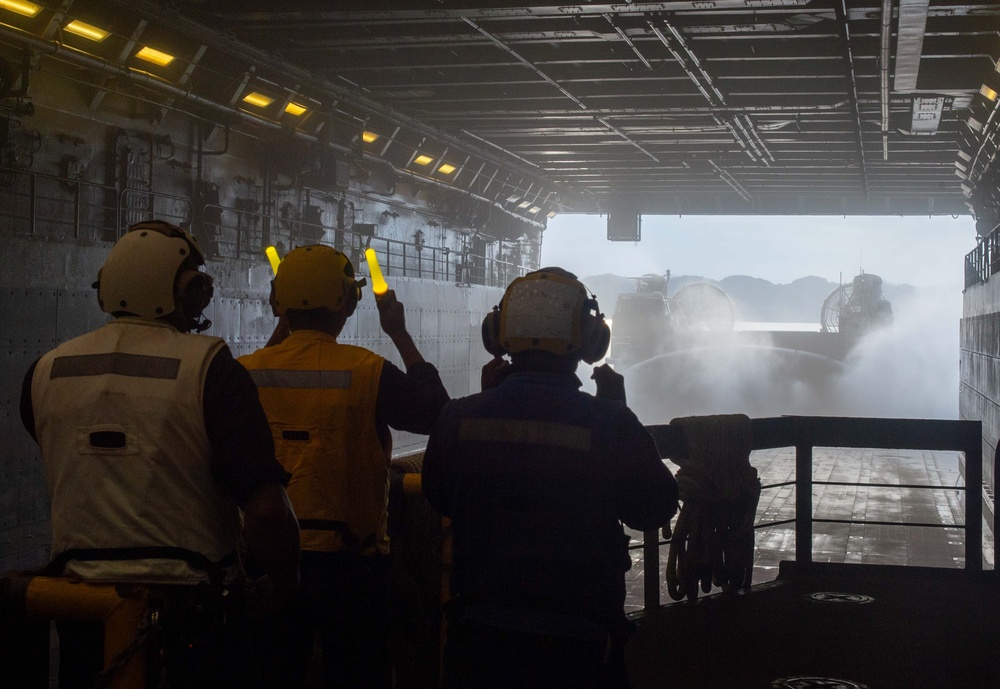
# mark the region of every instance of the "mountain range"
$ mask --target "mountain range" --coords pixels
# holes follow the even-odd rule
[[[787,284],[776,284],[763,279],[742,275],[729,276],[721,280],[713,280],[699,276],[681,275],[669,277],[668,296],[672,297],[683,286],[698,282],[705,282],[718,286],[730,296],[734,304],[738,321],[765,322],[819,323],[823,300],[839,285],[817,276],[805,276]],[[596,296],[605,315],[612,317],[619,293],[635,293],[635,279],[612,274],[583,277],[583,282]],[[883,294],[888,301],[902,300],[911,296],[915,289],[909,285],[895,285],[883,283]]]

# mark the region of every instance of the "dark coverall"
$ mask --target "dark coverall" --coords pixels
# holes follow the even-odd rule
[[[624,614],[625,574],[631,564],[622,523],[636,529],[654,529],[668,522],[677,510],[678,484],[659,457],[652,438],[625,404],[584,394],[575,375],[516,371],[517,367],[498,387],[447,404],[430,436],[423,467],[423,492],[434,507],[453,521],[453,568],[444,673],[445,688],[465,687],[626,687],[624,645],[631,627]]]

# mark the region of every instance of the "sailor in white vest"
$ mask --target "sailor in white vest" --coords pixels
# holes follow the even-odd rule
[[[41,357],[26,374],[21,401],[22,421],[40,447],[51,504],[52,560],[46,572],[94,583],[134,582],[152,585],[174,616],[162,614],[164,671],[170,686],[248,686],[228,658],[240,654],[231,619],[240,612],[213,605],[244,586],[242,546],[264,576],[258,584],[278,599],[293,595],[298,583],[299,527],[284,488],[289,476],[275,460],[271,433],[252,380],[220,338],[198,334],[211,324],[201,316],[213,293],[212,278],[197,269],[205,262],[195,240],[183,229],[159,220],[134,224],[113,247],[95,283],[101,308],[115,318],[101,328],[67,342]],[[60,687],[91,686],[101,666],[100,634],[77,623],[61,625]]]

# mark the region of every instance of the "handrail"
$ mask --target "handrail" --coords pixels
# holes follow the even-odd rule
[[[49,684],[48,650],[49,620],[87,621],[102,623],[104,644],[104,668],[108,673],[106,689],[138,689],[145,686],[147,656],[145,652],[130,653],[131,647],[142,630],[149,624],[148,589],[140,585],[122,587],[111,584],[92,584],[66,578],[45,576],[29,572],[17,572],[4,574],[0,589],[0,638],[3,642],[0,654],[10,686],[29,687],[43,687]]]
[[[0,166],[0,176],[9,176],[11,183],[0,186],[0,196],[10,195],[11,199],[25,199],[27,206],[26,213],[19,215],[15,204],[5,200],[0,218],[23,222],[23,234],[38,235],[38,224],[45,223],[57,226],[71,225],[73,239],[83,239],[81,230],[84,225],[81,216],[89,210],[89,215],[102,215],[115,219],[112,225],[103,225],[93,222],[86,225],[94,231],[96,239],[107,239],[106,233],[116,233],[120,208],[115,187],[105,184],[16,168]],[[40,180],[60,185],[64,192],[58,196],[41,194],[38,189]],[[99,192],[105,194],[115,202],[104,204],[91,202],[83,197],[82,192]],[[16,188],[14,180],[22,176],[28,180],[28,190]],[[58,209],[58,213],[44,214],[44,210]],[[71,204],[72,208],[64,212],[62,208]]]
[[[965,455],[965,487],[946,487],[947,490],[965,490],[965,521],[964,525],[939,525],[905,522],[891,525],[963,528],[965,532],[965,570],[974,572],[982,570],[982,528],[983,518],[981,421],[959,420],[932,420],[787,416],[751,419],[752,450],[796,447],[795,556],[796,563],[812,563],[812,526],[816,522],[887,524],[883,522],[818,519],[812,515],[812,486],[825,484],[869,486],[873,484],[813,481],[812,460],[814,447],[836,447],[916,450],[945,450],[962,451]],[[644,532],[642,545],[644,564],[644,610],[649,611],[660,606],[660,578],[659,547],[666,541],[660,541],[658,530]],[[651,425],[646,427],[654,439],[661,458],[686,458],[687,449],[680,427],[668,425]],[[995,534],[1000,523],[1000,517],[995,511],[992,527]],[[915,488],[941,490],[941,486],[909,486]],[[766,524],[770,526],[793,521],[788,520]]]
[[[986,235],[980,238],[975,249],[965,255],[965,288],[985,282],[994,274],[1000,272],[1000,224]]]

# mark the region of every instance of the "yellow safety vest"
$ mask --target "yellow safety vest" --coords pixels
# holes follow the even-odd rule
[[[287,491],[300,523],[302,550],[329,552],[353,548],[365,552],[388,552],[387,521],[389,458],[377,435],[375,412],[379,381],[384,359],[364,348],[337,343],[334,337],[314,330],[298,330],[281,343],[239,358],[257,385],[260,400],[270,422],[278,460],[292,476]]]
[[[232,579],[238,572],[239,517],[236,502],[220,490],[211,472],[211,448],[204,422],[203,389],[210,361],[226,345],[220,338],[181,333],[165,323],[121,317],[95,331],[62,344],[39,360],[32,381],[32,401],[36,430],[50,495],[54,561],[65,563],[65,573],[93,582],[195,583],[213,578]]]

